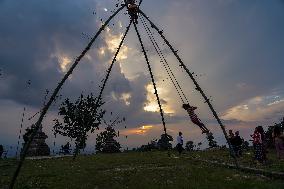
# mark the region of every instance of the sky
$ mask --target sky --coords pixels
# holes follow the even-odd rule
[[[284,116],[284,84],[283,80],[284,60],[284,0],[160,0],[144,0],[141,8],[161,30],[174,47],[188,68],[195,73],[197,81],[208,96],[227,129],[239,130],[242,136],[247,140],[257,125],[267,126],[279,122]],[[12,147],[11,154],[17,144],[23,111],[26,108],[23,124],[23,130],[35,122],[37,116],[30,120],[27,119],[38,112],[49,95],[45,98],[46,90],[53,91],[57,84],[100,27],[121,1],[107,0],[0,0],[0,144],[4,144],[6,148]],[[115,127],[121,134],[118,139],[124,148],[140,146],[160,137],[163,131],[160,115],[146,63],[134,27],[131,27],[111,74],[111,76],[103,95],[106,120],[113,120],[117,116],[126,118],[126,122]],[[61,91],[62,98],[53,104],[43,123],[43,129],[49,137],[47,141],[51,148],[57,148],[70,139],[60,137],[54,138],[52,128],[57,115],[59,105],[65,98],[76,99],[82,93],[87,94],[91,93],[98,94],[100,85],[129,22],[127,11],[123,10],[109,25],[101,35],[67,81]],[[201,141],[206,144],[205,137],[197,127],[191,123],[189,117],[181,107],[181,102],[149,39],[140,19],[138,27],[148,54],[165,114],[166,123],[169,134],[175,137],[179,131],[183,132],[185,141],[192,140],[197,143]],[[179,67],[179,63],[157,33],[152,30],[155,38],[191,104],[198,107],[196,112],[200,118],[214,134],[217,141],[221,144],[226,144],[221,130],[209,109],[186,73]],[[94,149],[96,134],[105,128],[103,124],[99,131],[89,134],[88,150]]]

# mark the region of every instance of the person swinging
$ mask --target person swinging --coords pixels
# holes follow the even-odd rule
[[[195,124],[199,126],[202,131],[202,133],[204,133],[209,134],[209,130],[206,127],[201,121],[195,113],[194,110],[198,109],[196,108],[198,107],[191,106],[188,104],[183,104],[183,106],[182,106],[188,113],[190,117],[192,122]]]

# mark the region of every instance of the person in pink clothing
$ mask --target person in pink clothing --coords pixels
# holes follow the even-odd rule
[[[188,104],[183,104],[183,106],[182,106],[188,113],[190,117],[192,122],[197,125],[199,126],[202,131],[202,133],[209,133],[209,131],[206,127],[201,121],[195,113],[194,110],[198,109],[196,108],[198,107],[191,106]]]

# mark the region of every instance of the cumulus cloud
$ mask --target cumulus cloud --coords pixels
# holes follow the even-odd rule
[[[255,122],[261,120],[266,120],[271,122],[274,123],[274,121],[284,116],[284,99],[279,99],[281,100],[274,99],[274,101],[270,102],[267,99],[267,97],[256,97],[252,98],[241,104],[233,107],[228,110],[222,117],[224,119],[234,119],[246,122]]]

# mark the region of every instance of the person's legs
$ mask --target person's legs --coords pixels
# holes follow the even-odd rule
[[[242,156],[242,149],[243,151],[241,144],[238,148],[239,157],[240,156]]]
[[[179,144],[177,145],[177,149],[180,155],[182,152],[182,146],[183,145]]]
[[[263,160],[263,151],[262,144],[256,144],[256,160],[259,160],[257,161],[262,162]]]
[[[281,150],[280,152],[281,148],[280,150],[279,145],[276,141],[275,144],[275,145],[277,156],[280,160],[281,156]]]
[[[231,144],[233,151],[234,155],[237,157],[238,157],[237,154],[237,146],[231,143]]]
[[[202,131],[202,133],[209,133],[209,131],[202,122],[200,126],[200,127]]]
[[[198,126],[199,126],[202,131],[202,133],[204,133],[208,132],[208,131],[204,124],[198,120],[192,120],[192,122]]]
[[[240,146],[238,145],[236,145],[236,153],[237,157],[240,157]]]

